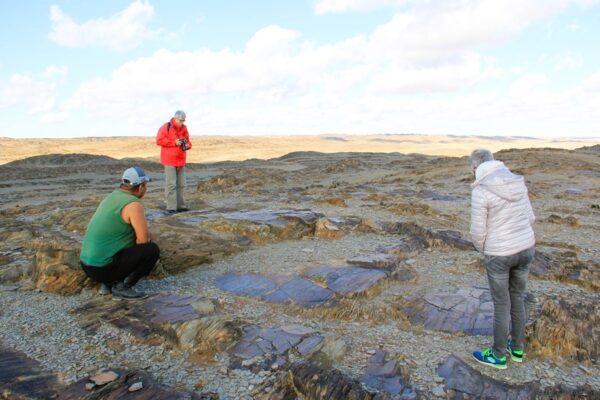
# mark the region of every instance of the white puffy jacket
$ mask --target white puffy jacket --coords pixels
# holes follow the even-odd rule
[[[476,171],[476,178],[472,186],[471,211],[471,221],[470,232],[475,248],[486,255],[509,256],[534,246],[535,242],[534,232],[532,228],[535,218],[528,196],[528,192],[523,177],[512,173],[502,162],[494,160],[480,164]]]

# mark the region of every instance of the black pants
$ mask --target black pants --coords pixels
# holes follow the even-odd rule
[[[111,263],[103,267],[97,267],[91,266],[81,263],[83,270],[89,278],[97,282],[112,284],[113,282],[122,281],[127,277],[127,283],[132,286],[137,283],[140,278],[149,274],[155,266],[160,254],[159,246],[152,242],[142,244],[136,244],[133,246],[122,250],[115,254]]]

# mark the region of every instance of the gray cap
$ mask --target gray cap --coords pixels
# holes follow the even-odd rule
[[[151,181],[150,179],[146,174],[143,169],[137,166],[127,168],[123,174],[122,179],[122,183],[129,186],[137,186],[143,183]]]
[[[175,118],[181,120],[186,120],[186,113],[184,111],[180,110],[179,110],[175,112],[174,117]]]

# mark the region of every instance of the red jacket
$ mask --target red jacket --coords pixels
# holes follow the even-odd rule
[[[161,164],[167,166],[181,167],[186,165],[186,152],[176,145],[176,139],[186,138],[189,148],[191,148],[192,144],[189,138],[189,134],[186,126],[185,125],[177,127],[173,117],[170,122],[166,123],[159,128],[156,139],[156,143],[161,146]]]

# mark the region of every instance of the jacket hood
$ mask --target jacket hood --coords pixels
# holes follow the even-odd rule
[[[527,193],[527,189],[524,182],[524,178],[511,172],[501,161],[494,160],[481,163],[475,173],[476,178],[471,187],[481,186],[499,197],[511,202],[520,201]]]

